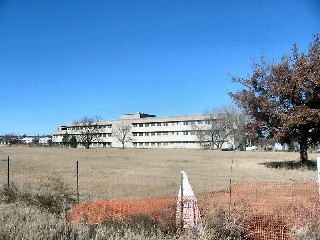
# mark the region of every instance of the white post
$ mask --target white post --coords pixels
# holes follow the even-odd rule
[[[184,184],[183,179],[184,179],[183,175],[183,171],[181,171],[181,178],[180,193],[180,197],[181,201],[180,199],[181,210],[180,208],[181,214],[181,220],[180,218],[181,222],[180,225],[181,226],[181,230],[183,230],[184,226],[184,191],[183,193],[184,188]]]
[[[179,191],[177,205],[176,219],[176,223],[178,228],[181,228],[181,230],[187,229],[195,227],[199,224],[200,220],[200,213],[197,200],[195,195],[188,180],[188,178],[185,172],[181,170],[181,185]]]

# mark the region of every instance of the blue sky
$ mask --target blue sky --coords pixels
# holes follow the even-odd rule
[[[53,1],[35,0],[26,1],[0,0],[0,62],[1,116],[0,135],[8,133],[35,135],[50,134],[59,126],[84,117],[98,115],[105,119],[117,119],[123,113],[143,112],[162,116],[192,114],[200,114],[208,109],[231,103],[227,92],[236,90],[238,86],[231,82],[230,74],[244,77],[251,73],[252,60],[258,60],[263,51],[267,59],[278,59],[282,54],[291,52],[293,42],[303,50],[307,50],[313,34],[320,31],[320,4],[318,0],[246,1],[200,1],[133,1],[57,0]]]

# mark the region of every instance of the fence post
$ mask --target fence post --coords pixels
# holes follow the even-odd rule
[[[233,171],[234,155],[234,151],[233,154],[231,162],[230,171],[229,187],[229,209],[228,209],[229,211],[228,216],[230,220],[231,218],[231,212],[232,196],[232,181]]]
[[[228,216],[230,220],[231,218],[231,211],[232,197],[232,181],[230,177],[229,186],[229,207],[228,211],[229,209],[229,213]]]
[[[319,191],[319,201],[320,199],[320,157],[317,157],[317,169],[318,173],[317,180]]]
[[[79,205],[79,165],[77,160],[76,165],[76,169],[77,181],[76,179],[77,183],[77,202]]]
[[[9,189],[10,186],[10,159],[8,155],[7,166],[7,185]]]

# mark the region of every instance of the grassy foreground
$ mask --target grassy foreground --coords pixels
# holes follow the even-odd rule
[[[97,225],[72,225],[66,222],[66,217],[70,208],[75,202],[75,198],[74,193],[70,192],[58,178],[50,180],[38,190],[39,191],[35,194],[15,186],[7,187],[3,187],[0,192],[0,211],[1,215],[0,234],[0,239],[50,239],[134,239],[228,239],[243,239],[243,233],[242,228],[229,219],[223,214],[214,217],[206,218],[198,229],[189,232],[179,233],[169,226],[159,223],[154,222],[149,216],[143,215],[119,222],[108,222]]]
[[[76,201],[74,193],[69,190],[59,178],[51,178],[34,193],[14,185],[9,188],[3,186],[0,191],[0,239],[16,240],[21,239],[37,240],[44,239],[52,240],[59,239],[70,239],[74,240],[87,239],[113,239],[117,240],[124,239],[140,240],[145,239],[174,240],[180,240],[184,239],[189,240],[205,240],[210,239],[214,240],[251,239],[246,234],[244,226],[237,224],[235,220],[229,217],[223,211],[219,212],[214,216],[207,216],[202,220],[202,224],[196,229],[186,232],[179,232],[175,230],[174,226],[168,226],[162,223],[154,222],[150,216],[144,215],[140,215],[133,218],[117,222],[107,222],[97,225],[74,225],[67,223],[65,219],[71,207]],[[310,239],[320,239],[320,231],[315,229],[312,222],[298,229],[293,229],[291,233],[291,239],[295,240]]]
[[[138,216],[137,218],[120,222],[109,222],[94,226],[86,225],[70,225],[65,220],[70,209],[76,202],[75,185],[75,163],[79,160],[80,170],[80,202],[99,199],[114,199],[137,198],[160,196],[176,196],[180,180],[179,170],[183,169],[187,172],[194,191],[198,193],[222,189],[227,187],[231,178],[234,183],[252,181],[287,181],[291,179],[302,179],[316,176],[316,172],[310,169],[300,170],[291,170],[267,168],[265,163],[272,162],[289,162],[298,158],[298,153],[260,152],[230,152],[172,149],[89,149],[68,149],[9,147],[0,149],[0,176],[2,176],[0,194],[0,239],[242,239],[246,237],[243,226],[237,224],[234,220],[227,217],[223,212],[215,216],[206,216],[200,228],[190,232],[178,233],[169,227],[152,221],[149,216]],[[319,231],[310,223],[301,228],[292,230],[292,239],[320,239]],[[11,183],[10,188],[5,187],[7,156],[11,158]],[[310,154],[311,159],[316,159],[317,154]]]

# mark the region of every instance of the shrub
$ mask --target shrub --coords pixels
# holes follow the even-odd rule
[[[244,227],[240,224],[237,223],[235,219],[231,218],[228,217],[226,213],[222,210],[220,210],[214,215],[209,215],[204,218],[202,222],[202,226],[197,230],[196,234],[200,237],[196,239],[202,239],[223,240],[221,239],[236,240],[245,239]]]
[[[320,239],[320,231],[318,227],[311,221],[300,227],[293,227],[291,230],[290,234],[290,238],[293,240],[311,240]]]
[[[54,214],[42,211],[42,210],[34,206],[27,206],[26,204],[18,202],[6,204],[4,203],[0,204],[1,225],[0,226],[0,239],[16,240],[21,239],[28,239],[32,240],[41,239],[88,239],[86,232],[80,231],[75,227],[67,224],[64,219]]]
[[[4,186],[0,191],[0,202],[5,203],[13,203],[18,202],[23,203],[29,206],[35,206],[51,213],[57,214],[66,213],[76,202],[75,194],[69,190],[60,177],[49,177],[43,181],[40,187],[34,192],[27,190],[28,189],[19,188],[12,183],[10,187]]]
[[[242,227],[232,220],[228,218],[224,212],[220,211],[217,215],[207,216],[198,228],[178,233],[173,225],[166,224],[166,221],[160,221],[149,214],[141,214],[122,221],[106,222],[102,224],[94,225],[83,224],[79,225],[68,224],[65,217],[68,210],[76,201],[74,195],[63,183],[61,178],[57,177],[50,177],[43,180],[41,186],[35,189],[18,187],[13,184],[9,187],[3,187],[0,191],[0,239],[31,239],[29,240],[44,239],[52,240],[59,239],[69,239],[73,240],[84,239],[112,239],[116,240],[125,239],[139,240],[143,239],[158,240],[193,240],[197,239],[202,240],[210,239],[214,240],[223,239],[242,239],[243,233]]]

